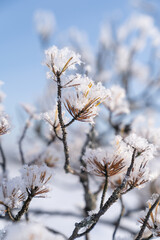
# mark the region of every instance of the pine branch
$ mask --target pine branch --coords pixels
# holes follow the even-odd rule
[[[120,198],[121,206],[121,210],[120,215],[115,226],[115,228],[113,234],[112,240],[116,239],[115,238],[116,233],[120,225],[121,218],[122,218],[124,214],[124,209],[125,211],[123,202],[122,197],[122,195]]]
[[[69,238],[69,240],[73,240],[80,237],[85,235],[87,233],[91,231],[97,223],[102,215],[104,215],[107,210],[120,198],[121,194],[121,193],[125,187],[128,179],[129,177],[134,164],[136,152],[136,149],[134,149],[132,156],[131,163],[127,170],[127,172],[120,186],[117,187],[109,198],[104,205],[99,211],[97,214],[94,214],[92,215],[88,218],[83,219],[81,222],[75,224],[75,229],[74,229],[72,234]],[[88,226],[89,226],[86,231],[85,231],[80,234],[78,233],[80,229]]]
[[[160,200],[160,195],[159,195],[152,206],[151,207],[148,212],[144,220],[143,225],[142,225],[140,230],[136,238],[134,239],[136,240],[140,240],[142,236],[147,225],[147,223],[152,212]]]

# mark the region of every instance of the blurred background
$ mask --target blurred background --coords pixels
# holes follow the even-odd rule
[[[158,1],[154,0],[150,1],[142,1],[138,0],[134,1],[114,0],[113,1],[105,0],[98,2],[95,0],[85,0],[77,1],[71,0],[67,1],[61,0],[57,1],[51,0],[37,0],[33,1],[11,0],[0,0],[0,80],[4,82],[3,90],[7,96],[4,103],[6,111],[10,116],[16,128],[16,111],[18,111],[19,105],[21,103],[34,103],[37,101],[37,97],[42,93],[46,84],[46,78],[45,76],[46,68],[42,66],[44,49],[54,44],[60,47],[67,45],[70,34],[82,33],[82,38],[88,44],[92,51],[92,53],[96,54],[101,26],[107,22],[112,22],[113,26],[115,27],[125,20],[132,14],[138,12],[144,12],[153,16],[157,26],[159,23],[159,6]],[[47,25],[46,39],[42,39],[43,31],[43,25]]]
[[[25,1],[19,0],[0,0],[0,81],[4,82],[4,86],[0,84],[0,110],[2,104],[12,123],[12,130],[10,134],[2,137],[5,151],[9,161],[13,166],[11,175],[15,175],[15,163],[20,162],[17,143],[23,134],[23,130],[27,123],[29,117],[21,106],[22,103],[33,105],[38,113],[54,109],[56,93],[56,85],[50,80],[45,77],[47,69],[44,65],[44,50],[55,44],[59,48],[66,46],[81,54],[83,63],[78,72],[86,74],[96,82],[101,82],[107,88],[112,86],[113,106],[102,105],[102,110],[96,120],[95,128],[92,134],[94,148],[108,146],[113,136],[118,134],[124,136],[132,131],[152,142],[156,145],[160,154],[160,130],[159,126],[160,118],[160,16],[160,5],[158,0],[100,0],[83,0],[79,1],[71,0],[44,0]],[[59,187],[68,194],[67,199],[73,200],[77,212],[82,208],[82,194],[77,187],[78,183],[68,176],[68,188],[65,187],[66,176],[63,172],[64,157],[62,144],[42,121],[37,121],[27,132],[24,147],[26,162],[32,162],[41,157],[51,167],[60,166],[60,174],[55,175],[58,179],[54,187],[57,188],[57,197],[59,193]],[[71,163],[75,168],[79,167],[78,160],[86,138],[86,133],[90,127],[85,123],[75,122],[68,131],[68,139],[70,151]],[[140,210],[144,208],[146,201],[151,194],[153,188],[159,187],[159,183],[155,186],[152,182],[144,194],[140,190],[133,201],[132,194],[127,201],[128,206],[142,204]],[[159,177],[160,170],[159,154],[152,167]],[[60,198],[63,203],[64,196],[60,192],[61,197],[56,200],[59,208],[66,204],[60,204]],[[106,227],[102,232],[99,227],[99,233],[104,237],[106,233]],[[47,199],[46,210],[52,204]],[[72,229],[66,227],[68,237]],[[80,194],[73,198],[76,190]],[[32,108],[25,106],[25,110],[29,108],[29,115]],[[135,225],[135,234],[138,229]],[[76,222],[73,218],[72,225]],[[69,195],[72,189],[73,195]],[[109,217],[113,215],[111,210]],[[128,226],[128,218],[125,223]],[[4,101],[1,100],[6,94]],[[57,205],[53,206],[57,210]],[[100,183],[95,181],[96,185]]]
[[[160,35],[159,31],[160,15],[160,7],[157,0],[127,0],[111,1],[102,0],[98,4],[96,0],[78,1],[71,0],[67,1],[61,0],[57,1],[49,0],[44,1],[40,0],[31,1],[13,0],[0,0],[0,80],[5,83],[0,87],[6,96],[3,103],[5,112],[9,115],[12,123],[12,130],[9,136],[13,140],[8,143],[14,142],[15,136],[19,136],[20,128],[23,124],[26,117],[21,106],[22,102],[36,106],[38,112],[43,112],[51,108],[55,102],[56,92],[55,86],[50,80],[46,79],[46,67],[43,63],[44,59],[44,50],[55,44],[60,48],[66,46],[70,47],[81,54],[83,62],[86,63],[86,68],[78,69],[83,73],[87,73],[96,81],[101,81],[107,88],[112,84],[120,84],[125,90],[127,95],[127,99],[130,103],[130,108],[135,111],[149,108],[157,113],[159,110],[159,83]],[[52,96],[49,100],[48,95]],[[156,107],[156,111],[152,109]]]

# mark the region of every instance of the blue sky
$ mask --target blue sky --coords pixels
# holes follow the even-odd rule
[[[91,43],[95,47],[98,36],[100,25],[104,20],[113,18],[116,14],[121,12],[121,19],[126,18],[126,16],[130,15],[133,9],[127,0],[99,0],[101,1],[93,0],[57,0],[59,1],[51,0],[5,0],[0,0],[0,80],[5,82],[3,89],[7,96],[5,103],[7,113],[8,113],[15,122],[15,116],[16,110],[21,102],[29,103],[33,103],[42,92],[46,84],[45,73],[46,69],[40,64],[43,60],[43,55],[41,46],[35,30],[33,18],[35,11],[39,9],[49,10],[53,12],[56,18],[57,27],[56,28],[57,33],[65,31],[74,25],[81,30],[85,30],[88,35]]]
[[[99,31],[99,27],[103,20],[112,16],[114,12],[121,10],[124,15],[128,14],[131,9],[127,1],[121,0],[115,0],[109,1],[103,0],[99,1],[95,0],[83,0],[79,1],[71,0],[66,1],[62,0],[57,1],[51,0],[26,0],[28,1],[20,0],[0,0],[0,80],[5,82],[3,89],[7,95],[5,102],[6,110],[13,118],[15,116],[14,112],[20,102],[34,102],[38,94],[42,92],[46,83],[45,76],[45,69],[41,64],[43,56],[39,41],[35,31],[33,18],[34,12],[38,9],[52,10],[56,18],[57,28],[57,32],[65,31],[72,26],[75,26],[80,29],[86,31],[92,44],[95,44]]]

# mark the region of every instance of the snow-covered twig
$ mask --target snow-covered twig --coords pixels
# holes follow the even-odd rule
[[[30,123],[33,117],[31,114],[29,118],[26,122],[23,130],[23,131],[18,143],[19,147],[19,151],[21,159],[22,166],[23,165],[26,163],[25,160],[24,153],[22,148],[22,144],[27,132],[28,128],[30,127]]]
[[[146,216],[143,221],[143,223],[139,232],[136,238],[134,239],[136,240],[140,240],[143,235],[144,231],[147,226],[148,221],[150,216],[151,216],[152,212],[159,202],[160,200],[160,195],[158,195],[157,199],[155,201],[151,207],[150,207]]]
[[[73,240],[80,237],[85,235],[87,233],[91,231],[97,223],[102,215],[104,215],[106,211],[110,208],[113,203],[114,203],[120,198],[121,194],[121,193],[125,187],[128,179],[129,177],[134,164],[136,153],[136,149],[134,149],[133,152],[130,166],[128,168],[125,176],[120,186],[119,186],[114,190],[112,194],[101,209],[99,211],[97,214],[94,214],[89,217],[84,219],[80,222],[75,224],[75,229],[74,229],[72,234],[69,238],[69,240]],[[89,226],[85,231],[79,234],[79,230],[84,227],[86,227]]]

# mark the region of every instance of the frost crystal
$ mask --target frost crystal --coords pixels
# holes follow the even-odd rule
[[[28,192],[31,193],[33,192],[34,196],[39,195],[41,196],[42,195],[48,192],[49,190],[48,186],[46,186],[46,185],[50,179],[52,175],[49,168],[44,165],[39,166],[35,165],[28,166],[26,165],[21,169],[22,179],[24,182],[24,188],[27,189]]]
[[[125,99],[126,97],[125,90],[119,86],[118,85],[114,85],[110,88],[112,100],[110,101],[105,101],[105,104],[110,110],[112,112],[115,114],[129,113],[129,106],[127,100]]]
[[[113,144],[112,148],[108,149],[87,149],[83,159],[86,163],[87,171],[100,177],[109,177],[109,182],[110,180],[111,185],[115,187],[121,183],[126,173],[127,169],[130,165],[133,154],[133,148],[136,148],[137,152],[135,157],[134,164],[129,177],[126,185],[125,190],[136,187],[141,188],[144,184],[150,180],[150,173],[148,165],[148,161],[153,158],[154,151],[151,144],[148,144],[147,140],[132,134],[122,140],[122,136],[116,136],[115,141]]]
[[[48,185],[47,187],[46,185],[51,178],[51,174],[49,168],[44,165],[39,166],[35,165],[27,166],[26,164],[21,170],[21,175],[23,176],[17,177],[7,181],[6,179],[3,181],[0,187],[0,211],[3,216],[6,212],[6,208],[12,209],[19,208],[22,202],[25,201],[29,194],[31,194],[31,197],[40,196],[45,196],[43,195],[49,191]]]
[[[0,135],[1,135],[5,134],[9,132],[11,127],[9,121],[8,120],[8,116],[4,114],[0,114]]]
[[[127,169],[130,166],[133,153],[133,148],[137,150],[137,153],[135,157],[134,165],[131,172],[130,176],[127,182],[127,188],[129,187],[133,188],[134,187],[142,187],[146,182],[150,180],[151,176],[148,165],[148,162],[154,158],[155,149],[153,145],[148,143],[147,140],[137,136],[136,134],[130,134],[129,136],[123,139],[122,138],[121,136],[116,136],[115,154],[124,159],[125,165]],[[123,172],[118,175],[113,177],[112,178],[111,180],[114,186],[118,184],[121,183],[122,180],[124,176],[124,172]]]
[[[54,109],[41,114],[42,119],[43,119],[49,124],[51,132],[52,130],[53,132],[53,127],[56,126],[54,127],[58,127],[59,123],[58,118],[58,113],[57,108],[55,105]]]
[[[108,177],[113,176],[123,171],[124,166],[124,159],[107,152],[103,149],[97,148],[99,149],[87,149],[84,156],[83,155],[83,159],[86,163],[87,167],[87,171],[92,173],[100,177]]]
[[[160,208],[159,201],[156,206],[151,213],[148,221],[146,227],[147,225],[147,227],[152,233],[154,237],[160,237]],[[157,199],[159,195],[157,194],[153,194],[151,198],[147,203],[148,207],[145,212],[145,216],[140,218],[140,221],[139,222],[143,224],[143,223],[145,219],[145,217],[149,209],[150,209]]]
[[[2,185],[0,187],[0,210],[2,215],[5,214],[5,208],[8,207],[12,209],[20,207],[21,203],[25,200],[25,195],[23,191],[22,190],[22,182],[20,177],[16,177],[11,180],[2,182]]]
[[[80,55],[75,53],[75,52],[71,50],[66,47],[62,49],[58,49],[56,46],[52,46],[52,47],[45,51],[46,58],[45,63],[49,68],[50,69],[50,73],[54,73],[54,76],[57,72],[61,73],[65,72],[66,69],[73,70],[71,69],[76,69],[75,65],[78,64],[80,65],[81,63],[81,57]]]
[[[93,118],[98,114],[98,110],[97,106],[106,99],[110,102],[111,96],[110,90],[109,90],[104,87],[103,87],[101,83],[95,84],[92,80],[85,76],[84,76],[80,78],[79,79],[79,85],[77,84],[75,92],[68,92],[66,93],[64,98],[66,98],[65,103],[66,108],[71,115],[77,120],[81,121],[85,121],[93,123]]]
[[[50,110],[41,114],[41,118],[45,120],[49,125],[50,126],[50,130],[53,131],[53,128],[56,128],[56,130],[59,130],[60,126],[58,117],[58,113],[57,106],[55,106],[53,110]],[[64,122],[68,122],[68,118],[65,115],[65,111],[62,112],[63,120]]]
[[[146,149],[147,149],[148,145],[149,145],[147,140],[144,138],[140,137],[133,133],[131,134],[127,137],[125,138],[125,142],[127,143],[134,148],[138,150],[137,151],[141,152]]]

